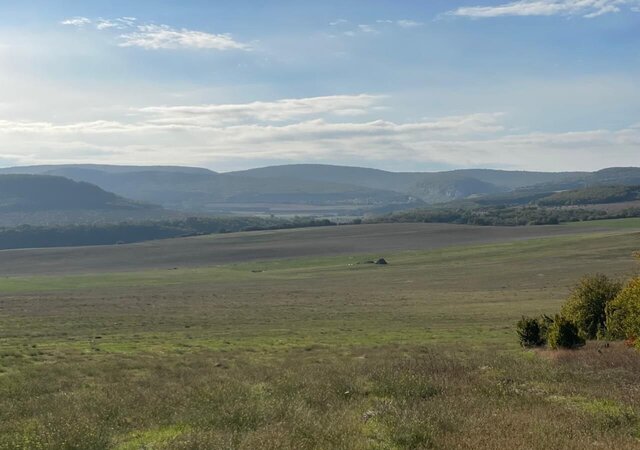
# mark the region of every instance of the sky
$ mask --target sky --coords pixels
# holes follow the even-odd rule
[[[80,163],[201,166],[220,172],[289,163],[319,163],[364,166],[396,171],[433,171],[466,168],[557,171],[598,169],[614,166],[640,166],[640,0],[342,0],[304,1],[296,0],[172,1],[0,0],[0,166]]]

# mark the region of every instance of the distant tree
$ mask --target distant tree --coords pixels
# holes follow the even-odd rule
[[[604,336],[606,328],[606,310],[607,304],[613,300],[619,293],[622,287],[621,283],[611,279],[603,274],[597,274],[583,277],[573,290],[570,297],[561,309],[561,315],[575,324],[582,339],[593,339]]]

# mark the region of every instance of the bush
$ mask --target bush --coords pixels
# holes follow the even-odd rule
[[[622,287],[620,282],[613,280],[602,274],[597,274],[590,276],[585,276],[573,290],[570,297],[562,308],[561,315],[573,322],[576,326],[580,335],[584,339],[593,339],[604,336],[604,331],[606,328],[606,306],[610,302],[618,295]]]
[[[538,321],[540,329],[540,333],[542,338],[544,342],[543,345],[546,345],[548,341],[548,336],[549,330],[555,320],[547,315],[543,315],[539,317]]]
[[[523,347],[529,347],[544,346],[546,343],[549,326],[554,322],[551,318],[545,315],[538,318],[531,318],[523,316],[516,324],[516,331],[518,335],[520,343]]]
[[[607,305],[607,328],[609,336],[616,339],[627,339],[634,340],[640,336],[640,276],[629,282],[616,298]]]
[[[548,336],[548,346],[554,349],[563,348],[575,348],[584,345],[585,341],[580,335],[577,327],[573,322],[562,316],[556,315],[554,320],[549,329]]]
[[[516,331],[518,335],[521,346],[526,347],[534,347],[543,345],[544,343],[541,338],[541,331],[537,319],[525,317],[524,316],[516,323]]]

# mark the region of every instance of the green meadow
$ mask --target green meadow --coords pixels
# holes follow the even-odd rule
[[[0,278],[0,449],[266,449],[573,448],[640,448],[640,355],[622,345],[591,343],[577,351],[529,351],[518,347],[513,325],[523,315],[555,313],[573,285],[584,274],[598,272],[625,279],[640,270],[631,255],[640,247],[640,221],[631,220],[608,223],[605,230],[485,245],[454,246],[428,251],[410,251],[276,260],[170,270]],[[390,262],[386,266],[366,263],[382,255]]]

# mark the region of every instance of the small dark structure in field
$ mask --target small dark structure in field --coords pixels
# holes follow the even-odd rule
[[[387,265],[388,263],[384,258],[380,258],[376,260],[368,260],[363,262],[359,262],[356,264],[372,264],[383,265]]]

